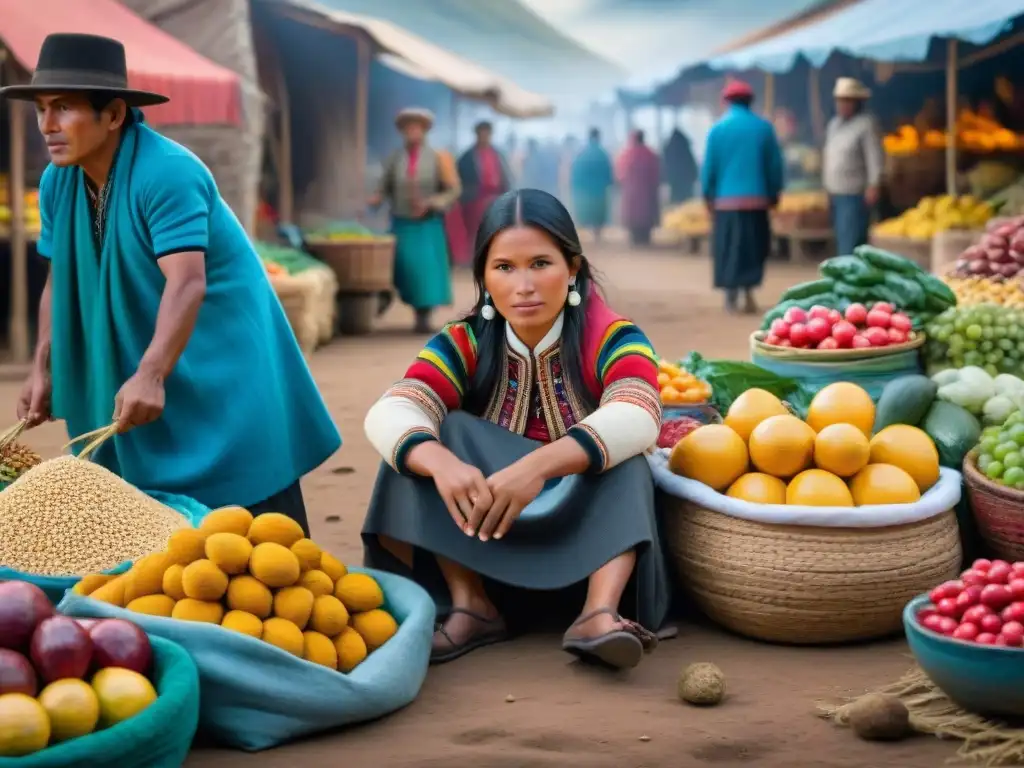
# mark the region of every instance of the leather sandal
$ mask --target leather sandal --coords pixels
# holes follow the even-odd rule
[[[637,666],[645,653],[653,651],[658,645],[658,636],[635,622],[625,619],[616,611],[610,608],[601,608],[581,616],[569,629],[563,637],[562,649],[584,660],[595,661],[615,669],[628,669]],[[601,614],[611,615],[615,621],[621,623],[624,627],[595,637],[574,637],[570,635],[572,629]]]
[[[503,618],[499,616],[490,620],[470,610],[459,608],[453,608],[449,613],[449,617],[454,614],[460,614],[468,616],[483,627],[461,644],[455,642],[448,633],[443,623],[438,623],[435,627],[435,633],[439,633],[446,640],[450,647],[445,649],[432,649],[430,660],[430,664],[434,665],[450,662],[480,648],[506,641],[509,637],[508,631]]]

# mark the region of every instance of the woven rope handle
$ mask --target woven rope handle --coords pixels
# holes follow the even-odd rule
[[[0,452],[12,444],[24,433],[28,427],[28,420],[24,419],[0,434]]]
[[[68,442],[63,448],[64,451],[78,443],[90,440],[87,444],[78,454],[78,458],[84,460],[89,460],[92,455],[97,449],[111,438],[118,433],[118,424],[115,422],[107,426],[92,431],[79,436]]]

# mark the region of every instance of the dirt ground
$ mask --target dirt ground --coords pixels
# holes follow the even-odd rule
[[[389,768],[428,768],[470,764],[484,768],[630,768],[713,765],[725,768],[755,764],[764,768],[861,768],[884,765],[905,768],[936,768],[955,752],[954,745],[923,737],[893,745],[869,745],[813,716],[814,702],[894,681],[910,666],[903,641],[840,649],[799,649],[769,646],[734,637],[710,626],[683,624],[679,638],[666,642],[636,670],[626,674],[603,673],[575,662],[559,650],[559,635],[531,636],[481,651],[431,671],[417,702],[384,720],[256,755],[213,749],[196,749],[187,762],[188,768],[290,768],[295,765],[374,765]],[[315,354],[311,366],[346,442],[338,454],[303,482],[315,539],[349,563],[361,561],[359,531],[379,461],[361,431],[365,411],[393,379],[399,377],[423,341],[407,332],[413,318],[404,308],[396,308],[373,337],[343,340]],[[632,252],[606,247],[592,253],[613,308],[640,323],[662,355],[678,358],[693,348],[710,357],[748,358],[747,338],[756,321],[724,316],[719,295],[711,291],[709,260],[669,251]],[[682,704],[675,696],[677,674],[688,662],[714,661],[727,675],[729,698],[718,708],[698,709]],[[788,284],[813,277],[813,267],[772,264],[760,301],[768,306]],[[34,433],[32,443],[48,456],[57,454],[63,431],[54,424]],[[457,309],[470,305],[471,280],[463,273],[457,277]],[[1,383],[0,402],[12,412],[18,386]]]

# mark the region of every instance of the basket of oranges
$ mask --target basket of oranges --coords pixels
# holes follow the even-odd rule
[[[658,362],[658,382],[662,404],[667,407],[703,404],[708,402],[712,394],[712,390],[709,384],[701,380],[680,366],[662,359]]]

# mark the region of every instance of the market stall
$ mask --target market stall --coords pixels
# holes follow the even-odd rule
[[[0,0],[0,58],[5,83],[25,81],[34,65],[44,36],[70,23],[81,32],[116,36],[124,42],[127,51],[130,84],[170,95],[170,103],[146,110],[147,121],[155,125],[238,125],[241,110],[238,78],[232,72],[213,64],[167,34],[151,26],[113,0],[100,0],[87,11],[72,0],[44,0],[28,5],[11,0]],[[5,103],[8,143],[5,193],[7,204],[0,204],[0,240],[10,245],[10,295],[8,336],[14,361],[25,362],[30,358],[32,304],[29,285],[30,268],[29,253],[33,233],[38,231],[38,209],[32,182],[39,177],[45,164],[40,144],[34,145],[38,155],[27,156],[30,114],[23,102],[11,101]]]

